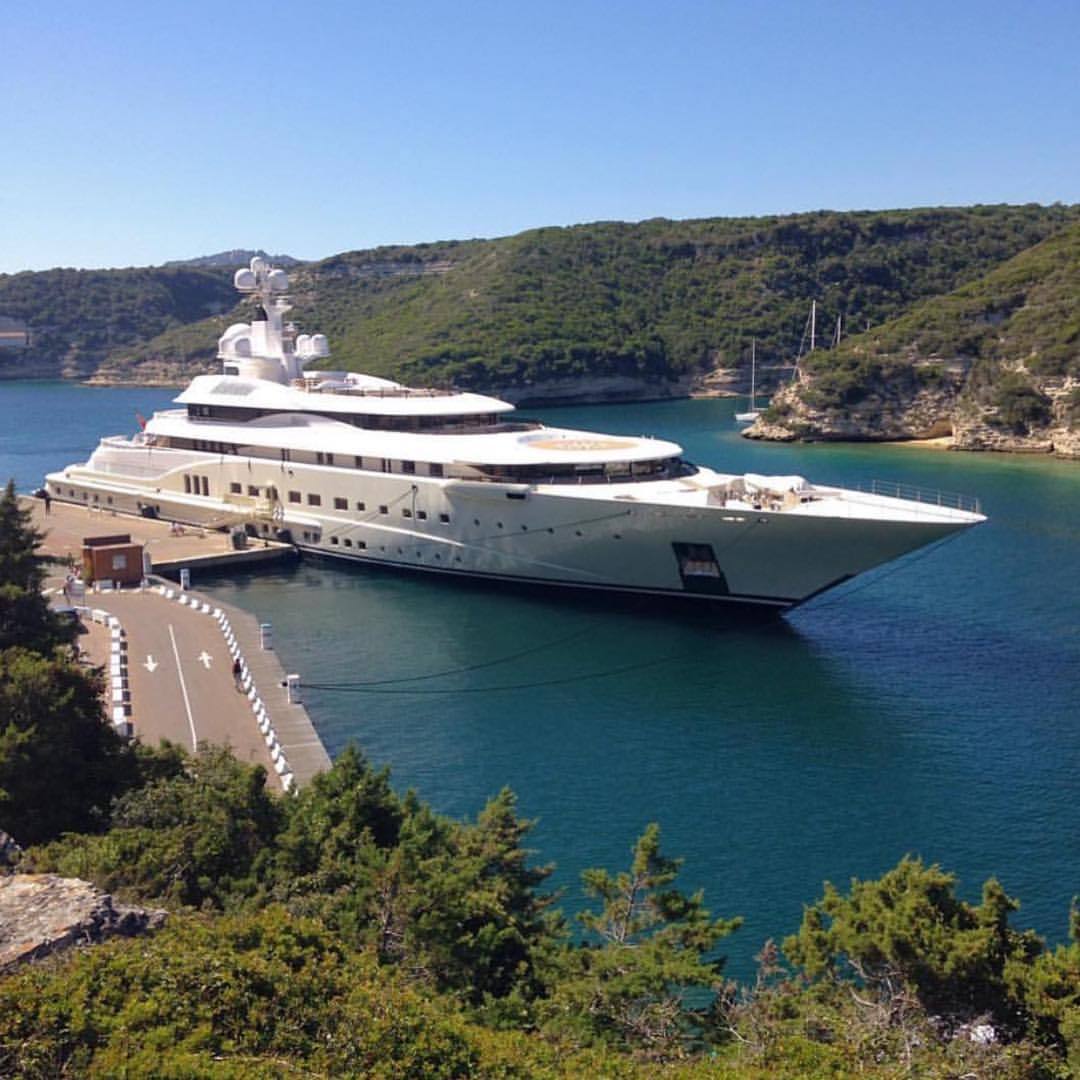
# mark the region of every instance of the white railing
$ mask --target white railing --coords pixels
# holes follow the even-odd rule
[[[859,482],[854,489],[864,493],[889,497],[973,513],[981,512],[979,498],[959,493],[939,490],[898,482],[873,479],[873,480]]]

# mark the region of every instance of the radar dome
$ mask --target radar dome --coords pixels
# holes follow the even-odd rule
[[[272,269],[268,276],[268,281],[272,290],[278,292],[285,292],[288,288],[288,277],[286,272],[281,269]]]
[[[267,265],[264,259],[259,256],[255,256],[251,259],[250,268],[253,273],[257,274],[261,271],[266,269]]]
[[[240,269],[235,272],[234,277],[234,287],[239,290],[246,291],[253,290],[256,286],[256,277],[253,271],[249,269]]]
[[[311,347],[313,355],[320,357],[326,357],[330,355],[329,344],[325,334],[318,333],[311,336]]]
[[[301,334],[296,338],[294,349],[296,355],[303,357],[311,355],[311,337],[307,334]]]

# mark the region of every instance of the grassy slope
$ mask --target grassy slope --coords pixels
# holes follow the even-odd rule
[[[1080,225],[1072,225],[948,295],[927,299],[909,312],[845,343],[837,350],[816,353],[806,367],[813,379],[801,394],[816,406],[840,410],[859,401],[879,382],[906,382],[916,389],[920,381],[912,376],[912,363],[924,359],[960,360],[969,365],[968,392],[989,402],[995,383],[1001,383],[1003,370],[1021,365],[1038,380],[1080,375]]]
[[[1023,206],[846,213],[823,212],[785,217],[608,223],[534,230],[508,238],[347,253],[295,272],[296,320],[304,329],[327,332],[334,352],[331,364],[410,380],[492,388],[564,377],[619,373],[662,379],[738,360],[754,335],[763,365],[789,359],[797,348],[811,296],[829,316],[842,313],[849,322],[881,324],[923,299],[956,289],[1080,217],[1080,207]],[[163,356],[196,371],[211,361],[217,336],[226,323],[243,317],[242,308],[224,317],[174,329],[137,348],[115,351],[110,366],[118,376]]]

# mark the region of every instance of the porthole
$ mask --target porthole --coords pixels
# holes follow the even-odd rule
[[[474,517],[473,522],[474,526],[479,526],[480,524],[480,520]]]
[[[583,536],[583,532],[581,530],[577,530],[576,529],[575,534],[578,538]]]

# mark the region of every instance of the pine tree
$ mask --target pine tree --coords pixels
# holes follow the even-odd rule
[[[13,480],[9,481],[0,500],[0,650],[17,645],[45,654],[57,646],[71,643],[76,628],[63,625],[52,613],[41,591],[48,559],[37,551],[45,535],[33,527],[31,511],[19,507]]]

